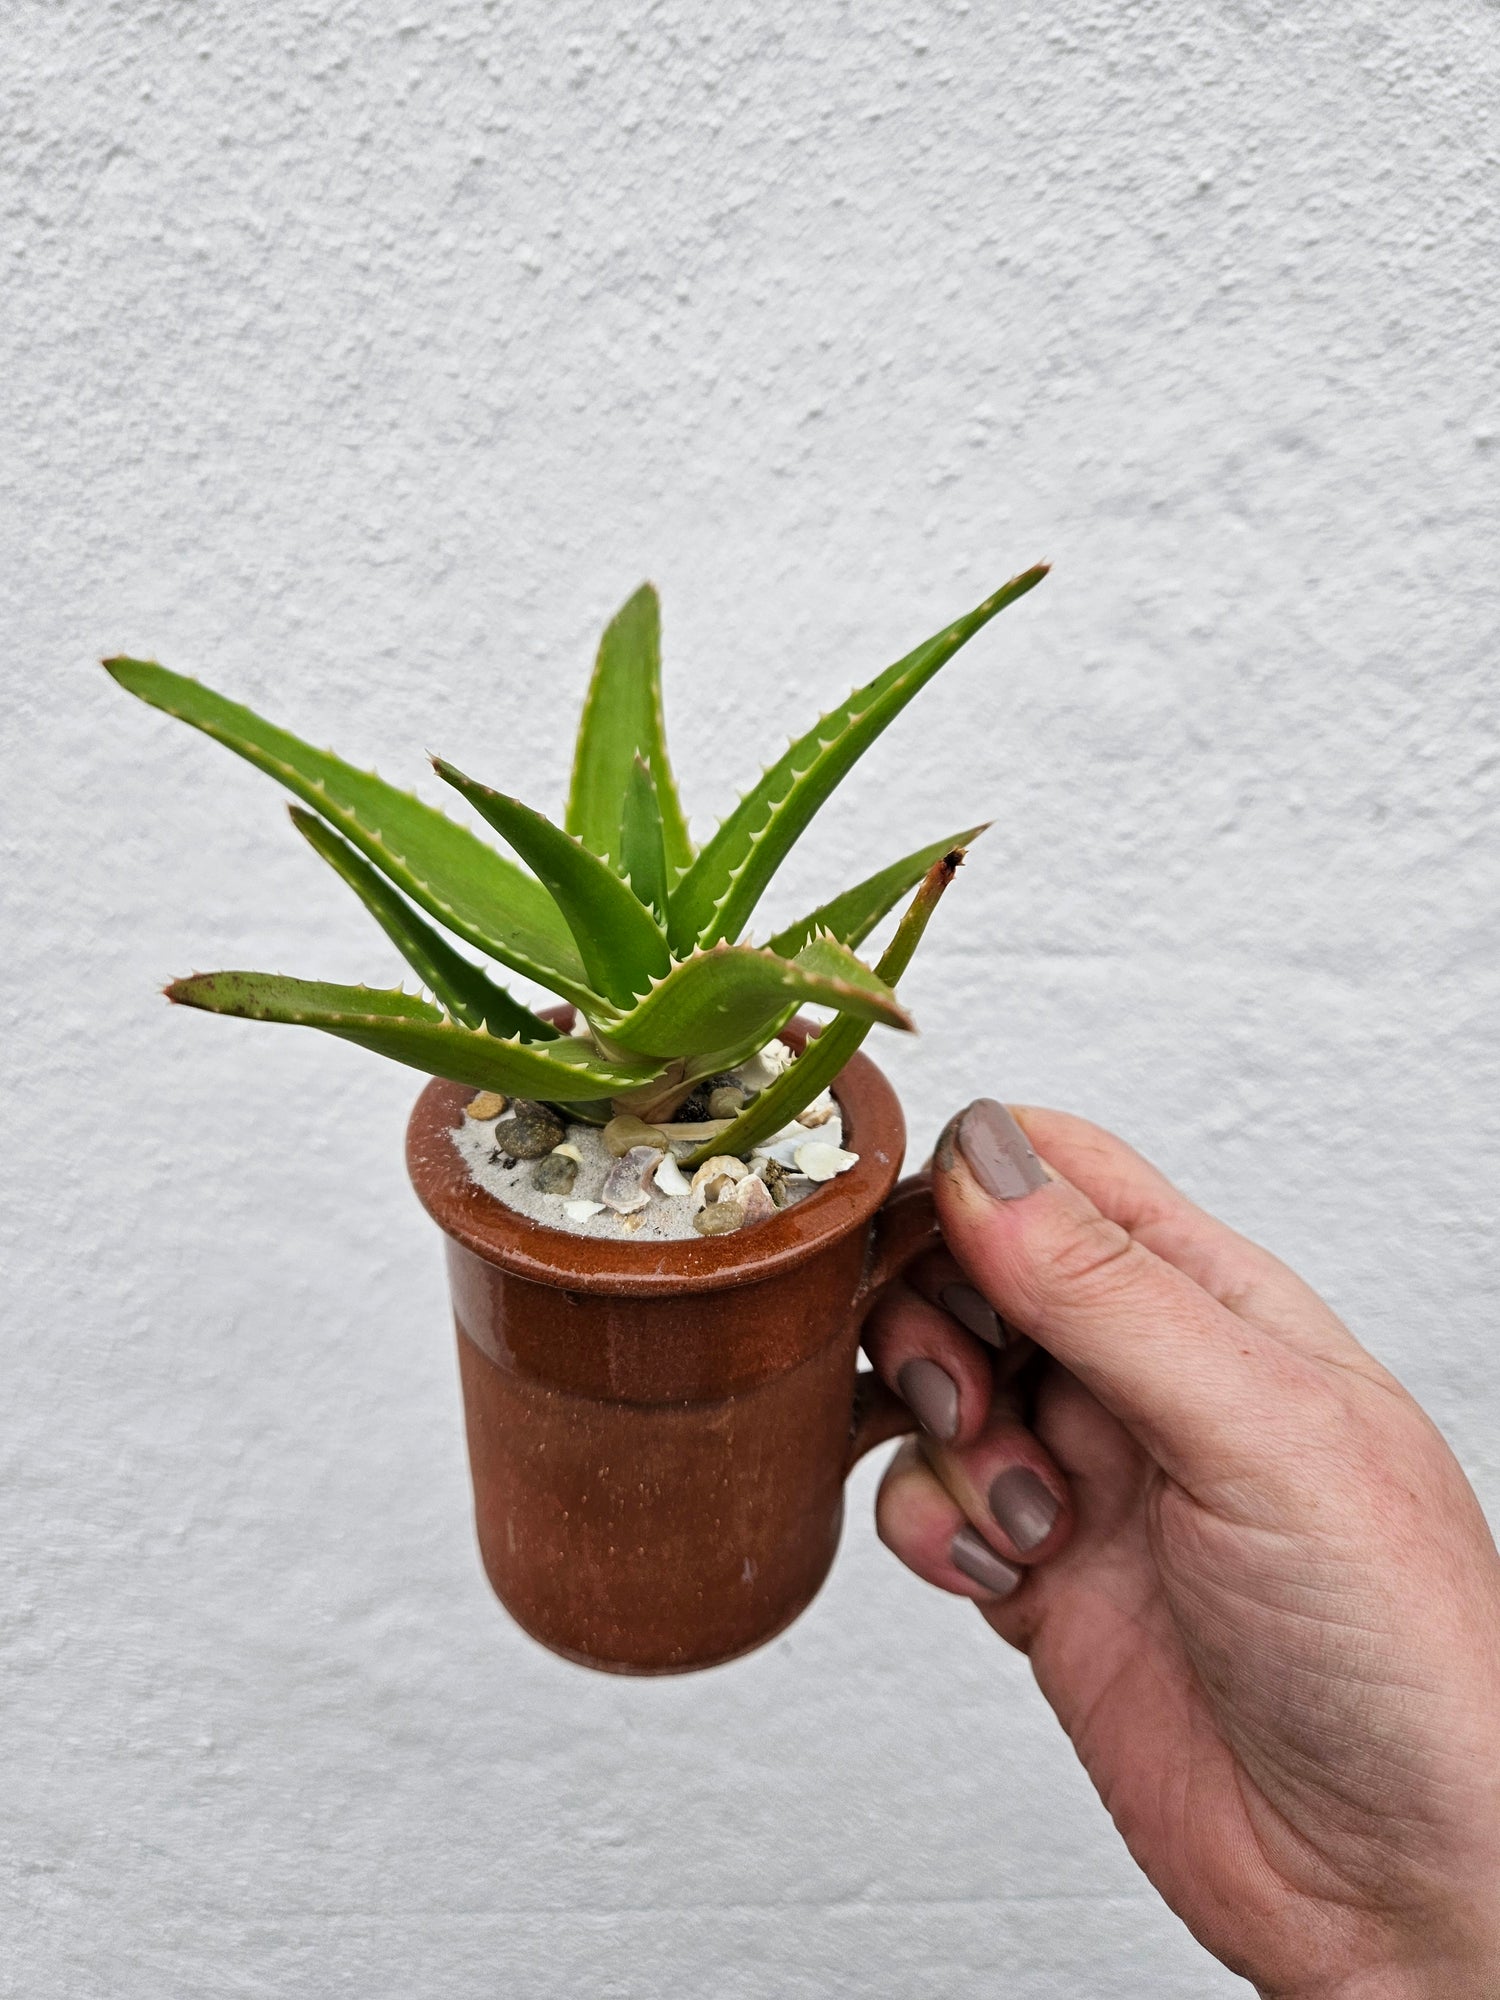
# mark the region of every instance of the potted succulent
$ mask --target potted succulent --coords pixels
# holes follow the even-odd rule
[[[933,1238],[932,1208],[920,1181],[893,1192],[905,1144],[899,1103],[860,1045],[873,1024],[912,1026],[894,989],[977,827],[915,849],[756,945],[742,936],[774,871],[852,764],[960,646],[1046,574],[1034,566],[886,670],[796,740],[696,851],[677,795],[662,730],[657,595],[646,585],[606,628],[584,706],[563,826],[439,759],[435,769],[504,838],[515,861],[432,807],[157,663],[115,657],[104,664],[123,688],[230,747],[296,795],[295,826],[361,899],[419,977],[425,995],[234,971],[194,975],[165,989],[174,1002],[249,1019],[318,1027],[431,1075],[409,1123],[408,1165],[417,1193],[446,1236],[481,1554],[495,1593],[533,1636],[576,1661],[625,1673],[677,1672],[735,1657],[783,1629],[821,1586],[839,1539],[844,1475],[865,1447],[908,1426],[902,1407],[856,1370],[859,1319],[879,1288]],[[450,938],[546,988],[560,1004],[533,1012]],[[912,891],[890,944],[872,967],[856,955],[861,942]],[[796,1015],[805,1003],[833,1012],[821,1033]]]

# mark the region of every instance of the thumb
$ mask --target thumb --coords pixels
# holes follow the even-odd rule
[[[946,1242],[979,1290],[1006,1321],[1032,1338],[1087,1386],[1127,1427],[1163,1469],[1191,1490],[1252,1471],[1267,1435],[1300,1391],[1289,1378],[1308,1366],[1298,1356],[1219,1302],[1183,1271],[1165,1262],[1076,1188],[1042,1164],[1017,1120],[1001,1103],[981,1098],[949,1124],[935,1154],[934,1192]]]

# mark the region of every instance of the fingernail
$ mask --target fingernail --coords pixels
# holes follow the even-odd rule
[[[1028,1467],[1016,1466],[1000,1472],[989,1486],[989,1503],[992,1516],[1019,1551],[1029,1552],[1045,1540],[1057,1518],[1058,1502],[1048,1488]]]
[[[992,1099],[978,1099],[957,1118],[954,1139],[973,1177],[987,1193],[1001,1200],[1017,1199],[1045,1185],[1047,1176],[1021,1127],[1004,1105]]]
[[[955,1282],[943,1287],[939,1293],[940,1304],[964,1327],[979,1338],[997,1348],[1004,1348],[1008,1338],[1004,1325],[996,1311],[976,1288],[964,1282]]]
[[[955,1568],[983,1589],[1001,1597],[1010,1595],[1022,1580],[1023,1571],[1007,1562],[994,1552],[972,1526],[966,1524],[953,1535],[949,1550],[950,1560]]]
[[[959,1393],[957,1384],[941,1366],[927,1358],[915,1358],[906,1362],[898,1372],[897,1381],[899,1392],[927,1431],[942,1441],[950,1441],[957,1433],[959,1414]]]

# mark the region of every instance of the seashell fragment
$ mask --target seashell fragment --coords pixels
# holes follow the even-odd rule
[[[796,1148],[808,1142],[806,1129],[794,1121],[752,1147],[752,1156],[758,1158],[765,1157],[775,1160],[784,1167],[790,1169],[793,1165]]]
[[[800,1147],[809,1141],[809,1128],[795,1121],[752,1150],[757,1154],[774,1158],[789,1169],[794,1166],[795,1156]],[[841,1114],[836,1106],[831,1116],[816,1128],[818,1140],[837,1148],[842,1147],[843,1131]]]
[[[816,1128],[826,1125],[829,1121],[838,1116],[838,1110],[830,1092],[825,1091],[820,1097],[798,1114],[795,1122],[806,1128]]]
[[[617,1160],[610,1170],[600,1191],[602,1202],[620,1214],[626,1215],[648,1206],[651,1197],[647,1182],[662,1162],[665,1154],[658,1148],[643,1145],[632,1148]]]
[[[570,1143],[564,1143],[552,1148],[553,1153],[572,1160],[577,1164],[582,1165],[582,1154],[576,1146]]]
[[[859,1155],[821,1141],[809,1141],[798,1148],[794,1156],[797,1169],[815,1182],[827,1181],[857,1165]]]
[[[721,1199],[727,1189],[747,1177],[749,1170],[744,1163],[734,1156],[715,1155],[701,1165],[694,1174],[690,1185],[692,1207],[696,1212]]]
[[[467,1103],[465,1107],[466,1116],[472,1120],[481,1121],[497,1117],[505,1109],[508,1100],[504,1094],[490,1091],[482,1091]]]
[[[816,1139],[837,1149],[843,1149],[843,1126],[841,1114],[836,1108],[833,1115],[823,1124],[814,1130]]]
[[[735,1186],[730,1204],[743,1207],[746,1224],[767,1218],[776,1212],[776,1205],[767,1184],[756,1175],[749,1175]],[[722,1200],[714,1206],[726,1206]]]
[[[756,1094],[764,1089],[795,1060],[793,1051],[778,1039],[773,1039],[765,1048],[742,1064],[732,1073],[750,1094]]]
[[[653,1178],[657,1191],[670,1198],[684,1198],[690,1194],[690,1183],[681,1170],[675,1157],[669,1152],[662,1159],[657,1167]]]
[[[602,1212],[605,1205],[600,1201],[584,1199],[575,1199],[564,1202],[564,1212],[570,1222],[581,1223]]]

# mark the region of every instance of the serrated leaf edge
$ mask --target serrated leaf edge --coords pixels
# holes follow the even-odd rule
[[[476,948],[581,1006],[594,997],[581,978],[575,981],[567,968],[555,968],[518,949],[499,950],[493,938],[481,936],[376,826],[368,829],[357,814],[337,805],[329,795],[325,779],[306,779],[291,764],[257,747],[254,763],[299,798],[314,792],[320,800],[317,810],[364,852],[360,836],[371,839],[408,876],[431,913]],[[471,831],[412,790],[386,779],[374,768],[354,764],[329,745],[308,747],[385,786],[463,834]],[[152,699],[148,705],[198,731],[238,755],[240,738],[212,723],[202,722],[169,701]],[[232,700],[193,676],[176,676],[222,700]],[[136,662],[119,655],[121,663],[159,666],[159,662]]]

